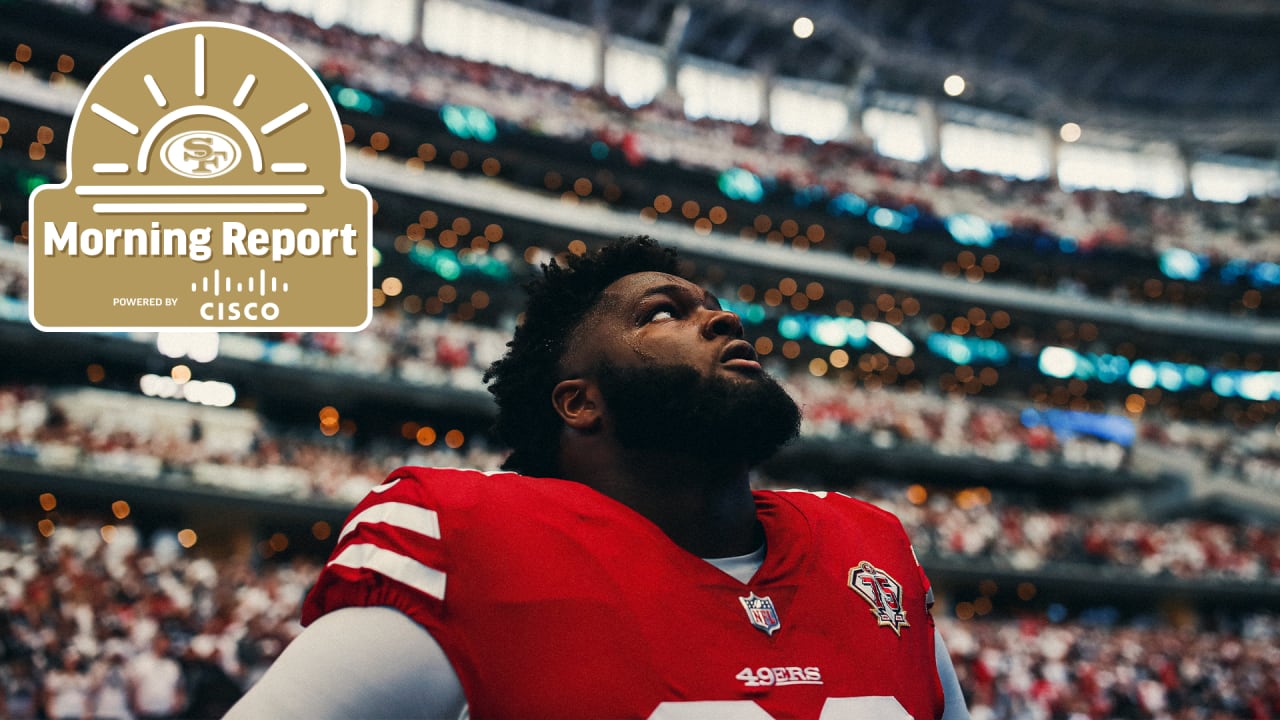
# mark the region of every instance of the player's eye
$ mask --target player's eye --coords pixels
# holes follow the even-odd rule
[[[646,323],[667,321],[679,318],[679,310],[675,305],[668,303],[664,303],[654,307],[647,311],[644,318]]]

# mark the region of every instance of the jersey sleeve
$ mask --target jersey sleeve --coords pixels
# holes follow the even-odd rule
[[[836,492],[821,493],[823,498],[837,508],[837,512],[853,513],[855,512],[877,518],[881,531],[889,533],[896,537],[910,553],[911,563],[920,582],[927,610],[931,610],[934,603],[934,595],[930,580],[919,560],[909,536],[899,517],[893,513],[871,503]],[[933,625],[933,619],[930,614],[929,621]]]
[[[332,554],[303,604],[302,623],[308,625],[324,614],[346,607],[387,606],[397,609],[430,631],[437,627],[444,617],[449,575],[455,563],[455,556],[442,532],[441,514],[448,514],[434,489],[449,472],[417,468],[402,468],[391,473],[383,484],[374,488],[351,512],[339,534]]]
[[[896,515],[877,506],[865,503],[886,518],[886,522],[894,528],[900,535],[910,552],[912,562],[916,570],[923,589],[927,607],[931,609],[934,603],[934,596],[930,580],[919,560],[909,535],[900,518]],[[859,500],[855,502],[866,502]]]
[[[919,560],[909,535],[901,520],[897,515],[877,506],[866,503],[877,512],[886,517],[886,522],[894,528],[901,536],[902,542],[906,544],[911,556],[911,561],[915,568],[924,594],[926,609],[931,611],[935,601],[931,582]],[[931,626],[934,622],[931,614],[929,618]]]

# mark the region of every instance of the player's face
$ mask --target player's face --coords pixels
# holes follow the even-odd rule
[[[583,353],[606,404],[618,442],[631,449],[677,452],[725,462],[755,464],[767,458],[797,433],[800,416],[796,405],[779,384],[762,370],[752,345],[742,338],[743,330],[737,316],[722,309],[714,297],[691,282],[661,273],[641,273],[621,278],[607,289],[593,316],[580,333]]]
[[[760,380],[764,374],[753,345],[743,338],[743,328],[737,315],[722,308],[715,296],[690,281],[663,273],[647,272],[626,276],[616,281],[605,290],[599,305],[594,334],[598,350],[608,363],[622,367],[637,365],[684,365],[705,376],[717,376],[741,380]]]

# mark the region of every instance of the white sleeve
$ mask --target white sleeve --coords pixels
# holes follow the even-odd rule
[[[263,676],[225,716],[226,720],[249,720],[298,718],[343,720],[356,717],[386,717],[455,720],[465,715],[466,703],[461,685],[442,648],[426,630],[397,610],[387,607],[355,607],[341,609],[320,617],[292,642]]]
[[[945,705],[942,720],[970,720],[970,716],[958,679],[955,669],[946,646],[940,633],[935,628],[935,657],[939,676],[944,693]]]

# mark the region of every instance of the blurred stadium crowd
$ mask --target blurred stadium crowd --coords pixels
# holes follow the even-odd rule
[[[935,486],[910,477],[872,483],[844,472],[816,483],[878,503],[902,517],[926,567],[969,567],[969,581],[991,572],[1066,574],[1097,583],[1105,605],[1107,584],[1132,577],[1161,579],[1203,594],[1170,610],[1127,598],[1123,612],[1057,604],[993,602],[985,590],[969,602],[958,587],[936,608],[975,718],[1280,718],[1280,618],[1265,604],[1280,581],[1280,534],[1274,516],[1159,518],[1052,486],[1054,474],[1076,470],[1121,490],[1157,486],[1173,471],[1270,492],[1280,489],[1280,404],[1275,399],[1146,388],[1084,390],[1016,367],[989,378],[979,361],[927,369],[923,351],[911,364],[871,350],[837,359],[823,346],[821,372],[777,331],[762,356],[805,407],[805,439],[1005,467],[1049,469],[1036,488]],[[884,157],[862,139],[817,143],[757,126],[687,116],[662,101],[632,109],[600,89],[583,89],[247,3],[107,1],[69,4],[97,20],[140,33],[184,20],[213,19],[254,27],[287,43],[326,80],[417,111],[453,105],[484,108],[494,122],[550,144],[550,160],[588,148],[622,160],[619,170],[582,185],[577,171],[484,164],[398,130],[394,118],[341,114],[351,155],[413,171],[447,166],[463,176],[496,176],[525,192],[626,213],[638,229],[676,226],[707,237],[932,274],[979,287],[992,278],[1058,297],[1249,323],[1280,317],[1280,201],[1258,196],[1236,205],[1099,190],[1062,191],[1052,180],[1024,181]],[[130,717],[151,712],[215,718],[297,633],[297,606],[319,567],[307,554],[222,553],[186,548],[164,533],[64,511],[57,517],[6,510],[0,523],[0,717]],[[496,468],[503,457],[480,432],[450,427],[448,400],[432,409],[433,425],[405,420],[396,432],[354,439],[349,431],[270,417],[265,406],[208,409],[125,391],[89,374],[89,386],[0,376],[0,471],[117,479],[143,492],[193,488],[335,508],[350,505],[396,465],[407,464]],[[575,248],[535,227],[521,246],[482,210],[420,211],[428,203],[396,194],[394,176],[374,191],[385,276],[403,275],[404,293],[376,288],[374,321],[363,333],[223,334],[220,355],[302,373],[336,389],[375,380],[483,397],[482,372],[501,352],[515,322],[516,287],[539,261]],[[1011,306],[1000,325],[961,302],[919,301],[874,287],[835,310],[836,289],[783,292],[777,277],[712,266],[708,280],[721,296],[781,313],[822,312],[894,322],[919,341],[931,331],[999,341],[1028,358],[1056,343],[1100,356],[1161,357],[1236,373],[1274,368],[1269,349],[1141,332],[1084,317],[1061,321]],[[490,257],[500,279],[457,283],[442,276],[410,292],[406,257],[454,247],[453,259]],[[1025,415],[1052,406],[1123,418],[1132,425],[1132,440],[1059,430]],[[26,252],[0,252],[0,322],[25,323]],[[762,205],[740,198],[692,199],[697,178],[743,170],[773,194]],[[0,170],[58,174],[56,153],[15,141],[0,145]],[[1260,601],[1214,608],[1211,588],[1226,581],[1256,587]],[[0,215],[0,242],[23,250],[26,230],[6,202]],[[961,214],[978,235],[958,245],[945,222]],[[793,478],[770,467],[757,479],[761,485],[788,485]],[[49,87],[84,84],[61,69],[49,75]],[[10,76],[43,79],[50,69],[31,64]],[[626,166],[655,179],[637,187],[622,176]],[[861,212],[860,233],[834,230]],[[111,339],[154,344],[154,333]]]
[[[0,617],[0,638],[6,654],[0,669],[0,708],[6,718],[130,718],[142,713],[201,718],[219,716],[300,630],[296,621],[301,597],[320,568],[307,560],[253,567],[243,558],[213,560],[185,555],[169,536],[148,543],[128,524],[113,525],[110,534],[91,522],[78,523],[69,520],[47,539],[26,523],[5,523],[0,530],[0,595],[7,609]],[[1176,627],[1150,617],[1124,622],[1105,617],[1049,620],[1029,613],[1015,618],[940,619],[975,717],[1272,718],[1280,698],[1280,626],[1272,613],[1223,617],[1218,627]]]
[[[0,438],[5,462],[27,461],[45,470],[74,470],[91,477],[120,476],[171,488],[194,485],[289,498],[339,500],[351,506],[394,467],[409,465],[497,469],[504,455],[474,440],[464,450],[387,444],[371,451],[335,448],[332,444],[272,431],[269,424],[250,416],[233,428],[209,426],[194,418],[179,422],[163,410],[169,403],[116,393],[80,390],[56,398],[37,387],[0,388]],[[1006,499],[996,491],[932,494],[917,485],[904,492],[862,487],[844,491],[892,510],[903,520],[922,557],[971,558],[1022,570],[1032,570],[1059,563],[1099,565],[1102,571],[1199,580],[1227,578],[1280,584],[1280,531],[1263,525],[1184,520],[1164,523],[1114,519],[1036,507],[1026,498]],[[761,476],[760,485],[778,485],[778,481]]]
[[[0,521],[0,595],[6,610],[0,617],[0,641],[5,651],[0,671],[0,716],[13,720],[48,718],[220,717],[299,630],[296,620],[302,595],[320,570],[317,564],[305,560],[254,568],[244,559],[210,559],[185,556],[176,542],[148,542],[130,523],[113,526],[109,534],[96,525],[69,523],[48,539],[33,531],[31,524]]]

